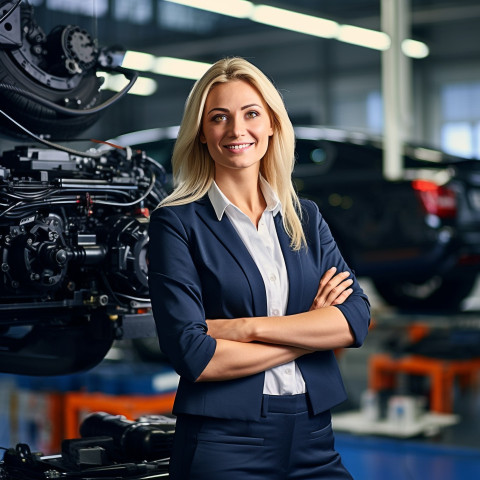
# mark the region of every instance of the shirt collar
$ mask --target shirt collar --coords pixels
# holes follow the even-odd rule
[[[208,195],[219,221],[221,220],[226,209],[229,206],[236,208],[223,193],[214,180],[208,191]],[[274,217],[281,210],[281,204],[276,193],[273,190],[266,180],[260,175],[260,187],[264,196],[267,205],[266,207],[266,211],[271,211]]]

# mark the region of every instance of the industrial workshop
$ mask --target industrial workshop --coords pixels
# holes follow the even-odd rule
[[[469,0],[0,0],[0,480],[156,480],[479,480],[480,476],[480,2]]]

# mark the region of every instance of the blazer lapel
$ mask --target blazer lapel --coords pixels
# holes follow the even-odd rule
[[[283,227],[282,216],[281,214],[277,214],[274,219],[279,241],[283,254],[289,281],[289,295],[286,314],[298,313],[301,309],[301,292],[303,291],[304,281],[303,268],[300,256],[301,251],[293,251],[290,247],[290,239]]]
[[[252,314],[255,316],[263,316],[267,315],[267,304],[265,288],[262,276],[250,254],[228,218],[227,215],[223,215],[222,220],[219,221],[211,204],[207,197],[205,197],[196,202],[198,206],[197,210],[197,214],[216,237],[237,262],[239,266],[243,271],[250,285],[253,301],[253,309]]]

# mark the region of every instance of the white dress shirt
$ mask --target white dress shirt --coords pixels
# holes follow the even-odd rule
[[[214,182],[208,192],[209,198],[213,206],[219,221],[226,214],[251,255],[261,274],[265,285],[268,316],[285,316],[287,306],[289,285],[286,267],[275,227],[274,216],[281,212],[281,204],[276,194],[262,177],[260,185],[267,205],[259,221],[257,229],[248,216],[230,202]],[[292,395],[306,392],[304,379],[295,361],[292,361],[265,371],[264,394],[277,395]]]

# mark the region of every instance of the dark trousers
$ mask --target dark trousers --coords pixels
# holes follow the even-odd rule
[[[351,476],[342,464],[340,456],[334,449],[334,438],[331,425],[330,411],[315,415],[310,414],[306,395],[279,396],[265,396],[263,402],[261,421],[230,420],[186,415],[179,415],[177,420],[174,444],[170,465],[170,480],[314,480],[318,479],[337,480],[352,480]]]

